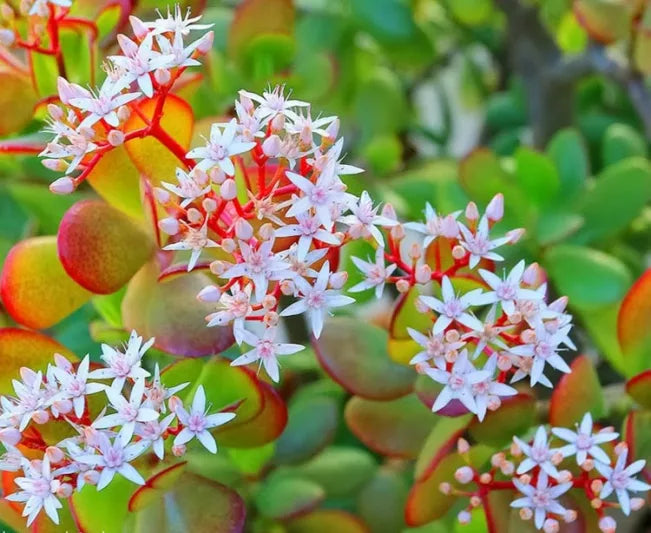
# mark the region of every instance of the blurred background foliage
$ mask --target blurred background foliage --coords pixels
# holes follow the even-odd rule
[[[547,270],[553,294],[567,294],[578,324],[580,349],[597,363],[602,385],[622,380],[649,367],[648,354],[625,364],[617,338],[617,315],[623,296],[651,263],[651,168],[647,159],[651,129],[651,97],[645,76],[651,72],[651,9],[644,0],[251,0],[241,1],[184,2],[214,24],[216,41],[206,66],[187,79],[181,92],[192,104],[199,133],[218,117],[230,114],[238,89],[258,91],[283,82],[298,98],[312,102],[315,113],[340,115],[348,160],[368,170],[348,182],[355,191],[368,190],[379,200],[391,201],[403,217],[418,218],[428,201],[440,212],[455,211],[473,199],[482,209],[493,195],[502,191],[507,201],[504,228],[525,227],[527,237],[507,251],[510,256],[538,262]],[[254,498],[261,532],[276,519],[297,511],[282,507],[300,491],[306,510],[326,500],[330,508],[354,510],[378,533],[401,531],[408,478],[389,460],[379,467],[376,454],[365,451],[340,420],[344,391],[327,379],[316,379],[293,396],[289,404],[290,423],[275,447],[265,453],[234,450],[221,467],[196,456],[197,470],[216,469],[220,482],[234,463],[233,484],[260,471],[271,455],[279,467]],[[74,202],[94,194],[88,187],[67,196],[53,196],[47,187],[53,176],[35,157],[0,154],[0,260],[15,242],[33,235],[54,235],[63,214]],[[120,339],[120,304],[124,292],[95,298],[49,331],[75,353],[97,352],[95,342]],[[48,94],[48,86],[33,88],[8,81],[0,86],[0,116],[7,117],[0,133],[6,140],[18,135],[40,140],[43,112],[37,101]],[[87,84],[91,75],[84,66],[88,49],[73,41],[64,45],[79,51],[70,76]],[[303,355],[287,362],[287,369],[323,375],[314,357]],[[155,0],[141,0],[135,10],[142,17],[166,4]],[[410,532],[436,533],[461,527],[439,522]],[[339,531],[336,511],[321,511],[320,521]],[[95,0],[79,0],[78,9],[89,13],[104,6]],[[113,46],[110,13],[102,48]],[[412,436],[418,450],[432,425],[428,423],[423,435]],[[303,486],[283,483],[299,471]],[[304,462],[333,441],[337,445]],[[44,64],[42,80],[53,77]],[[12,321],[0,312],[0,326]],[[0,151],[11,152],[6,141]]]

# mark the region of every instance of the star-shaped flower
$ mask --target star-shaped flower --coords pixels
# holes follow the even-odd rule
[[[516,479],[512,480],[516,487],[524,496],[512,502],[510,507],[519,508],[528,508],[534,511],[534,522],[537,529],[542,528],[548,513],[552,513],[558,515],[564,515],[567,510],[556,500],[562,495],[568,491],[572,486],[571,482],[550,485],[548,475],[544,472],[540,472],[535,488],[532,484],[525,484]]]
[[[236,136],[237,130],[237,119],[233,119],[225,125],[215,124],[211,127],[210,135],[205,146],[196,148],[190,151],[187,155],[188,158],[201,160],[195,167],[205,172],[218,165],[227,175],[232,176],[235,174],[235,168],[231,159],[231,156],[250,151],[256,144],[253,142],[243,142]]]
[[[559,450],[550,448],[546,432],[544,426],[539,426],[536,432],[533,443],[531,445],[514,436],[514,441],[520,448],[526,457],[520,464],[517,470],[518,475],[526,473],[536,467],[540,468],[549,475],[555,478],[559,478],[559,473],[556,467],[552,462],[552,458]]]
[[[627,466],[628,450],[624,449],[619,455],[614,468],[597,460],[594,464],[599,473],[607,479],[599,495],[601,499],[607,498],[610,494],[615,493],[622,509],[625,514],[629,516],[631,509],[629,492],[644,492],[651,489],[651,485],[638,480],[633,477],[643,469],[646,461],[641,459],[634,462]]]
[[[604,464],[609,464],[611,459],[598,445],[616,440],[619,435],[611,430],[593,433],[593,423],[591,414],[588,412],[584,416],[576,432],[570,430],[566,428],[552,428],[552,433],[563,440],[569,443],[558,450],[566,458],[575,454],[577,465],[582,465],[589,456]]]
[[[364,261],[356,257],[350,257],[357,267],[364,275],[366,278],[349,289],[350,292],[360,292],[371,288],[375,288],[375,294],[377,298],[381,297],[384,289],[385,283],[397,267],[395,264],[386,265],[384,257],[384,249],[380,247],[376,251],[375,262]]]
[[[141,363],[142,357],[148,349],[155,343],[153,338],[143,344],[143,338],[139,336],[135,331],[132,331],[128,342],[126,348],[123,352],[106,344],[102,344],[102,353],[101,357],[107,366],[107,368],[96,369],[90,372],[88,376],[94,379],[113,379],[112,387],[118,389],[122,388],[127,378],[135,380],[142,377],[149,377],[149,372],[142,368]]]

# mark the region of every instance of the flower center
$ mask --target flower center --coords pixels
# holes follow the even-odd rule
[[[456,298],[454,298],[444,304],[443,309],[443,313],[450,318],[454,318],[462,314],[464,309],[462,303]]]
[[[593,441],[592,443],[592,438],[590,435],[579,433],[576,442],[576,447],[581,450],[588,450],[592,447]]]
[[[105,462],[107,467],[112,468],[116,468],[122,465],[124,461],[124,457],[123,450],[119,448],[115,447],[109,449],[107,453],[104,457]]]
[[[205,428],[205,419],[203,414],[197,413],[193,413],[189,418],[187,427],[192,431],[196,433],[202,432]]]

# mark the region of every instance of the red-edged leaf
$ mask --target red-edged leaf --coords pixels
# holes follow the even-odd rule
[[[576,423],[580,422],[586,412],[591,412],[594,418],[600,418],[604,413],[604,403],[602,391],[595,368],[587,355],[581,355],[570,364],[571,373],[564,374],[552,392],[549,417],[550,425],[557,426],[572,427]]]
[[[67,211],[60,224],[57,240],[59,257],[64,268],[70,277],[86,289],[99,294],[109,294],[121,288],[142,266],[154,251],[153,241],[145,232],[124,214],[104,202],[91,200],[80,201]]]
[[[33,118],[33,110],[37,97],[28,76],[20,74],[3,65],[0,69],[0,87],[2,87],[2,91],[0,91],[0,136],[6,136],[13,133],[18,133]]]
[[[2,370],[0,374],[0,394],[13,394],[13,389],[11,383],[12,379],[18,379],[20,368],[24,366],[37,371],[46,371],[48,364],[52,363],[54,354],[59,353],[73,362],[79,361],[76,355],[55,340],[41,333],[17,328],[0,328],[0,366]]]
[[[447,482],[459,490],[463,490],[463,486],[458,484],[454,478],[454,472],[460,467],[466,464],[461,456],[455,451],[440,460],[435,467],[429,471],[428,475],[422,478],[413,485],[410,491],[405,509],[405,518],[408,526],[419,526],[443,517],[454,504],[458,497],[454,494],[446,495],[441,493],[439,487],[442,482]],[[489,459],[493,452],[491,448],[482,445],[478,445],[471,448],[470,453],[471,464],[477,468],[481,467]]]
[[[415,395],[409,395],[393,401],[372,401],[357,397],[351,398],[345,408],[345,419],[352,432],[367,446],[377,452],[387,456],[412,459],[417,457],[420,450],[436,420],[435,416],[421,403]]]
[[[417,481],[428,476],[434,470],[441,460],[451,452],[455,447],[458,440],[463,434],[472,418],[471,414],[461,418],[439,418],[426,440],[420,452],[414,468],[414,476]]]
[[[286,526],[287,533],[370,533],[366,525],[357,517],[347,512],[333,509],[331,510],[318,510],[290,521]]]
[[[232,54],[239,56],[245,53],[255,38],[266,35],[291,35],[293,31],[295,12],[292,0],[245,0],[236,9],[234,18],[230,28],[228,39],[229,49]]]
[[[166,468],[147,479],[144,485],[138,488],[131,497],[128,504],[128,508],[130,512],[136,512],[148,506],[154,501],[162,496],[179,480],[180,476],[184,473],[186,464],[184,461]]]
[[[228,447],[244,448],[261,446],[277,439],[282,433],[287,424],[288,412],[284,401],[272,386],[259,380],[258,385],[262,392],[263,398],[263,410],[251,420],[241,425],[231,427],[227,425],[220,429],[216,433],[221,444]]]
[[[469,428],[470,435],[477,441],[486,444],[496,446],[506,445],[511,441],[513,436],[517,436],[522,434],[536,422],[535,398],[529,394],[521,393],[514,396],[502,398],[501,406],[495,411],[488,411],[482,423],[475,417]]]
[[[149,178],[154,186],[159,186],[161,181],[175,183],[175,168],[184,166],[181,160],[167,147],[154,137],[149,136],[144,138],[133,139],[125,144],[126,149],[134,164],[142,174]],[[192,109],[186,101],[175,95],[171,94],[167,96],[163,108],[163,114],[160,125],[162,129],[173,141],[179,145],[179,156],[184,156],[188,150],[192,134],[194,119]],[[150,99],[140,104],[139,111],[149,119],[153,116],[158,100]],[[138,130],[146,125],[137,113],[133,113],[125,126],[127,131]]]
[[[276,476],[268,479],[262,486],[255,496],[256,507],[262,515],[272,519],[287,520],[315,509],[325,498],[325,492],[319,485],[311,481],[299,478],[280,476]]]
[[[629,448],[628,461],[631,462],[637,459],[648,459],[651,455],[651,411],[631,411],[624,420],[623,425],[623,436]],[[642,474],[646,482],[651,482],[651,464],[647,463],[642,471]]]
[[[626,391],[639,405],[647,409],[651,409],[651,369],[650,369],[630,379],[626,384]]]
[[[231,329],[224,327],[207,328],[204,317],[215,310],[212,305],[197,301],[196,296],[201,289],[210,283],[210,279],[202,272],[192,272],[185,275],[167,279],[158,283],[159,269],[154,263],[148,263],[135,275],[129,284],[122,304],[123,322],[126,328],[135,330],[145,337],[156,337],[155,346],[163,351],[176,355],[190,357],[218,354],[233,344],[234,340]]]
[[[651,314],[651,267],[632,285],[622,302],[618,317],[618,336],[623,352],[626,369],[631,376],[648,368],[651,355]]]
[[[340,317],[328,321],[321,337],[313,342],[317,357],[321,365],[332,378],[349,392],[364,398],[378,400],[391,400],[405,395],[411,392],[416,375],[413,369],[392,362],[387,353],[387,333],[379,327],[350,318]]]
[[[416,380],[414,389],[417,396],[422,403],[430,410],[444,386],[436,382],[426,375],[419,375]],[[448,403],[445,407],[436,412],[437,415],[449,417],[456,417],[465,415],[469,413],[466,407],[458,400],[454,399]]]
[[[633,11],[631,7],[636,3],[617,2],[613,2],[606,0],[576,0],[573,4],[574,12],[577,19],[586,30],[592,38],[604,44],[608,44],[627,36],[632,29],[631,26]]]
[[[0,279],[0,297],[7,311],[16,322],[32,328],[40,329],[52,326],[67,316],[89,300],[92,294],[72,280],[66,273],[58,257],[56,238],[55,236],[29,238],[20,242],[11,249],[6,258]]]

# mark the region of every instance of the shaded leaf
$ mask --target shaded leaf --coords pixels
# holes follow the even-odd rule
[[[338,533],[369,533],[367,526],[358,518],[346,511],[334,510],[318,510],[301,517],[294,519],[287,524],[287,533],[332,533],[336,531]]]
[[[651,322],[651,267],[633,284],[622,302],[617,319],[617,331],[619,342],[622,348],[626,370],[629,376],[648,368],[651,362],[651,330],[649,326]]]
[[[645,371],[630,379],[626,384],[626,391],[639,405],[647,409],[651,409],[651,369]]]
[[[255,503],[258,510],[263,516],[275,519],[286,520],[309,511],[318,506],[325,497],[325,491],[317,484],[303,478],[281,477],[271,477],[260,489],[255,496]]]

